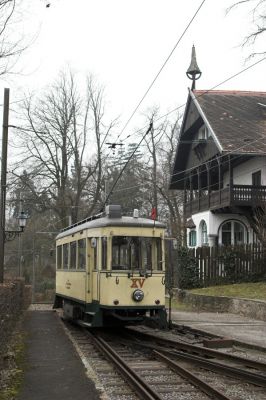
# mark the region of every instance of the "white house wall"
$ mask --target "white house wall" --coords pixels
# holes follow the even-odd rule
[[[241,185],[252,185],[252,174],[257,171],[261,170],[261,175],[262,185],[266,185],[266,159],[265,155],[260,157],[255,157],[247,161],[242,163],[233,169],[233,183]],[[227,171],[224,175],[223,179],[224,187],[229,183],[229,172]]]
[[[236,220],[242,222],[246,227],[248,231],[249,237],[249,242],[253,242],[253,231],[249,224],[247,219],[243,216],[238,214],[215,214],[210,211],[203,212],[192,215],[192,218],[195,225],[196,235],[196,247],[200,247],[202,245],[201,240],[201,232],[200,225],[203,220],[206,222],[209,241],[210,246],[214,245],[213,240],[218,236],[219,232],[219,228],[223,222],[230,220]],[[189,237],[190,228],[187,231],[187,237]],[[221,237],[218,238],[218,243],[221,244]]]

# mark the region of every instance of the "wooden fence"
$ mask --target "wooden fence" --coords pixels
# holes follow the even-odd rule
[[[266,249],[258,244],[250,244],[248,245],[235,246],[201,247],[190,250],[191,256],[195,258],[195,263],[200,286],[206,286],[224,283],[231,283],[245,281],[252,281],[266,279]]]

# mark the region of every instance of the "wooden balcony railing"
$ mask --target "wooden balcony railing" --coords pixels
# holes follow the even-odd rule
[[[208,210],[216,210],[227,207],[236,206],[248,206],[253,207],[258,206],[266,202],[266,186],[238,185],[234,185],[230,187],[228,186],[220,190],[214,191],[207,194],[206,193],[199,195],[201,196],[185,203],[184,208],[185,215],[188,217],[196,213]]]

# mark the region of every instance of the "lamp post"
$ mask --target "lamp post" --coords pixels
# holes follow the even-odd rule
[[[5,87],[4,92],[3,119],[2,149],[1,168],[1,187],[0,210],[0,283],[3,283],[4,279],[4,262],[5,246],[5,242],[12,240],[21,233],[22,233],[25,227],[27,217],[24,212],[21,208],[22,203],[20,203],[20,210],[18,218],[19,222],[20,230],[16,231],[5,231],[5,218],[6,196],[6,186],[7,164],[8,137],[9,107],[9,89]]]

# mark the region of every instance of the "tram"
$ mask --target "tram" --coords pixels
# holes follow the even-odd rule
[[[133,324],[142,324],[148,319],[152,321],[159,327],[166,327],[165,292],[165,261],[164,238],[165,226],[161,222],[139,217],[138,210],[134,210],[133,216],[122,216],[121,206],[115,205],[106,206],[105,212],[86,219],[64,229],[56,238],[56,291],[54,308],[63,308],[64,317],[74,320],[86,327],[106,327]]]

